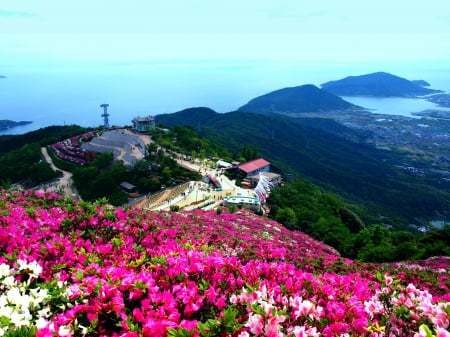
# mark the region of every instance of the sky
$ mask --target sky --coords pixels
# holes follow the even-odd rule
[[[375,1],[355,0],[173,0],[82,0],[72,1],[50,0],[15,0],[0,2],[0,76],[3,68],[30,68],[68,66],[73,67],[124,64],[158,64],[183,62],[202,64],[216,63],[286,62],[328,64],[367,62],[402,62],[450,63],[450,5],[448,0],[415,1],[411,0],[379,0]]]

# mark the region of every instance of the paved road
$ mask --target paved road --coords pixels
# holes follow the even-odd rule
[[[47,163],[49,163],[53,170],[62,172],[63,176],[57,180],[57,183],[49,187],[44,189],[43,187],[37,190],[43,192],[47,191],[58,192],[56,193],[62,192],[62,196],[72,197],[76,196],[79,198],[76,190],[72,183],[72,173],[62,170],[55,166],[52,160],[47,151],[47,147],[41,147],[41,151],[44,158]]]

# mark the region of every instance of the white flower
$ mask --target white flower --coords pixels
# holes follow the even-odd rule
[[[13,311],[13,308],[9,306],[5,305],[3,305],[3,300],[1,304],[0,302],[0,316],[10,317]],[[7,298],[5,297],[4,297],[5,299]],[[6,304],[6,301],[5,302]]]
[[[17,267],[16,267],[18,271],[24,270],[28,269],[28,264],[26,260],[18,259],[17,259],[16,263]]]
[[[29,310],[30,305],[32,301],[32,297],[26,294],[22,294],[20,290],[17,288],[11,288],[6,294],[8,303],[14,305],[20,309]]]
[[[36,306],[41,303],[46,302],[47,299],[49,298],[48,291],[47,289],[37,288],[33,289],[29,289],[31,297],[32,295],[32,300],[31,304],[32,306]]]
[[[2,278],[6,276],[9,276],[11,272],[11,270],[9,266],[10,265],[4,264],[0,264],[0,278]]]
[[[18,259],[16,262],[18,270],[19,271],[25,270],[26,271],[31,271],[31,273],[29,273],[30,277],[36,278],[40,275],[42,271],[42,267],[35,261],[29,262],[28,264],[26,260]]]
[[[81,331],[81,333],[84,337],[87,333],[88,331],[88,328],[81,325],[78,325],[78,327]]]
[[[59,336],[71,336],[72,334],[72,333],[69,327],[65,326],[60,326],[58,333]]]
[[[14,276],[10,276],[6,277],[3,281],[2,284],[8,288],[13,288],[11,287],[15,286],[16,282],[14,278]]]
[[[31,324],[32,317],[28,310],[19,310],[21,311],[14,310],[10,316],[9,315],[10,322],[16,326],[17,327],[23,326],[27,326]]]
[[[42,268],[36,261],[32,261],[32,262],[28,264],[28,269],[32,271],[32,274],[29,275],[36,278],[41,274],[42,271]]]
[[[51,307],[47,306],[37,312],[38,317],[40,317],[39,319],[43,318],[47,318],[51,315],[50,308]]]
[[[42,329],[46,327],[48,323],[48,321],[42,317],[38,318],[35,322],[35,325],[38,330]]]
[[[22,295],[21,294],[19,288],[14,287],[14,288],[9,289],[6,294],[8,303],[15,305],[19,302]]]

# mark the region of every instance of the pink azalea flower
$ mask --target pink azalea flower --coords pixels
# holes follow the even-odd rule
[[[257,336],[261,335],[263,332],[264,324],[264,320],[262,316],[258,314],[256,314],[250,313],[249,315],[248,322],[244,325],[248,327],[249,327],[251,333],[255,334]]]

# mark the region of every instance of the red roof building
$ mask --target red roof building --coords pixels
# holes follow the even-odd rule
[[[264,159],[260,158],[242,164],[238,166],[239,169],[247,174],[247,176],[251,176],[259,174],[261,172],[266,172],[270,171],[270,162],[269,162]]]

